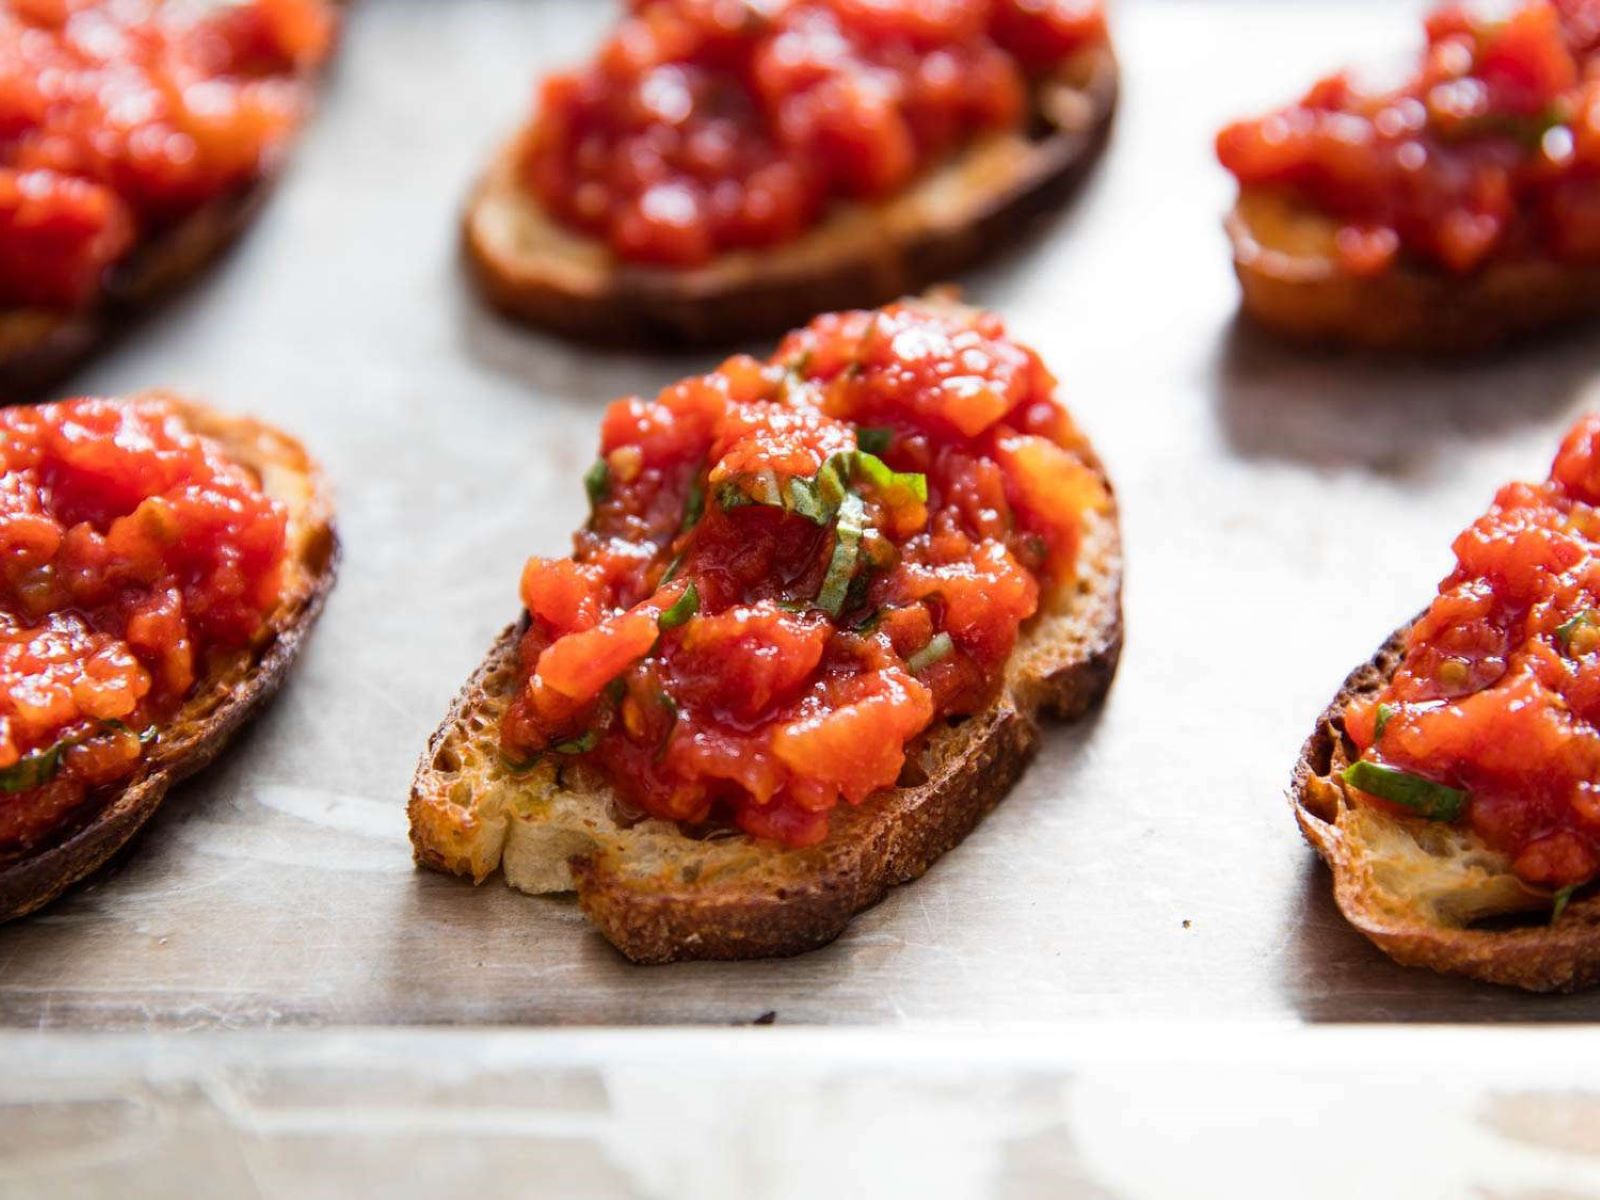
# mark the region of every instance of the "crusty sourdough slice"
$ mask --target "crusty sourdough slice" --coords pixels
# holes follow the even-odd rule
[[[1525,886],[1512,872],[1508,861],[1463,827],[1393,816],[1353,803],[1340,776],[1354,750],[1344,734],[1342,713],[1350,699],[1379,692],[1404,658],[1405,627],[1395,633],[1368,662],[1351,673],[1303,747],[1290,792],[1302,833],[1332,869],[1335,899],[1345,918],[1395,961],[1536,991],[1570,991],[1600,981],[1600,893],[1592,889],[1574,898],[1551,924],[1552,896]]]
[[[1277,190],[1252,188],[1242,191],[1226,222],[1246,313],[1264,327],[1298,342],[1349,345],[1379,350],[1437,354],[1478,352],[1600,311],[1600,264],[1581,266],[1539,258],[1493,264],[1463,276],[1404,265],[1370,278],[1353,275],[1340,268],[1335,245],[1338,223]]]
[[[1116,510],[1088,516],[1079,577],[1025,628],[999,696],[985,711],[934,730],[911,754],[899,787],[834,811],[829,837],[817,847],[797,850],[729,831],[707,838],[688,837],[675,823],[627,817],[603,783],[545,762],[522,776],[508,768],[499,751],[500,719],[517,685],[516,647],[521,627],[507,628],[459,695],[419,764],[410,799],[411,837],[418,863],[482,881],[500,867],[509,885],[532,894],[576,890],[585,913],[630,960],[647,964],[693,959],[743,959],[801,953],[830,941],[892,886],[915,878],[964,837],[1009,790],[1037,748],[1041,711],[1069,720],[1081,716],[1106,694],[1120,654],[1122,553]]]
[[[290,147],[287,142],[263,159],[255,178],[244,187],[217,197],[168,229],[135,245],[131,253],[108,272],[98,295],[84,308],[65,312],[39,308],[0,308],[0,404],[22,403],[38,397],[72,373],[97,350],[155,306],[183,289],[235,243],[251,224],[283,171]],[[305,117],[309,117],[311,91],[319,71],[307,71],[301,76],[307,97]],[[347,7],[352,0],[328,0],[335,12]]]
[[[620,264],[600,241],[567,230],[548,215],[517,178],[525,132],[504,146],[471,196],[464,219],[464,244],[474,276],[491,303],[510,316],[569,335],[604,342],[642,344],[723,344],[785,332],[820,312],[875,306],[956,274],[1025,228],[1027,219],[1062,202],[1100,154],[1107,140],[1119,86],[1116,61],[1108,46],[1081,51],[1034,91],[1032,127],[1025,133],[987,135],[886,203],[842,205],[813,230],[782,246],[726,253],[704,267],[682,270]]]
[[[214,668],[170,723],[162,727],[137,772],[61,842],[20,860],[0,860],[0,921],[34,911],[98,869],[139,832],[173,785],[207,765],[242,724],[277,691],[315,620],[335,579],[337,548],[331,497],[321,470],[296,440],[268,425],[249,418],[222,414],[190,401],[175,400],[189,428],[220,443],[229,458],[258,476],[264,490],[288,509],[288,555],[282,597],[257,645]]]

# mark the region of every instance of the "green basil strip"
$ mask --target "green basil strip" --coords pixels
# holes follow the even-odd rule
[[[826,525],[833,520],[854,478],[862,478],[885,492],[903,491],[924,502],[928,498],[926,477],[920,473],[896,472],[875,455],[861,449],[830,454],[812,478],[790,477],[781,486],[773,471],[723,482],[717,488],[717,501],[724,510],[750,504],[760,504],[783,508],[819,525]]]
[[[676,729],[679,718],[679,708],[675,700],[663,690],[658,695],[659,704],[670,714],[671,722],[661,740],[653,757],[656,762],[661,761],[666,755],[672,736]]]
[[[676,602],[658,616],[658,627],[662,632],[674,629],[685,623],[699,611],[700,598],[696,584],[691,581],[686,589]]]
[[[584,476],[584,483],[591,505],[597,504],[607,496],[610,485],[610,470],[607,461],[602,457],[596,459]]]
[[[703,515],[705,506],[705,492],[704,483],[696,478],[687,497],[683,516],[679,529],[680,533],[689,531],[698,523]]]
[[[591,728],[577,738],[570,739],[554,744],[549,748],[554,752],[566,755],[574,755],[586,753],[594,749],[601,737],[601,729],[596,726]]]
[[[876,631],[884,616],[884,609],[875,609],[852,626],[852,632],[863,635],[868,635]]]
[[[860,450],[872,455],[880,455],[888,450],[893,441],[894,431],[891,427],[862,427],[857,429],[857,443]]]
[[[906,663],[913,673],[918,673],[948,657],[954,650],[954,643],[948,632],[939,632],[926,646],[912,654]]]
[[[1587,609],[1572,617],[1557,628],[1555,633],[1563,652],[1567,652],[1574,636],[1581,627],[1595,625],[1598,617],[1593,609]]]
[[[1468,798],[1468,793],[1404,771],[1359,759],[1344,771],[1342,777],[1347,784],[1372,795],[1401,805],[1427,819],[1447,822],[1455,820],[1461,815]]]
[[[525,760],[514,759],[502,752],[501,760],[506,769],[516,776],[525,775],[539,765],[542,759],[542,755],[536,754]]]
[[[865,519],[865,507],[863,501],[853,493],[848,493],[840,503],[835,531],[835,543],[833,553],[817,601],[817,606],[834,618],[839,615],[855,571]]]
[[[1578,885],[1568,884],[1554,894],[1552,911],[1549,924],[1555,925],[1560,919],[1567,907]]]
[[[77,743],[64,739],[43,750],[32,752],[0,771],[0,794],[14,794],[42,786],[54,778],[59,769],[61,756],[66,748]]]
[[[1380,703],[1377,708],[1374,735],[1374,744],[1382,739],[1384,733],[1390,721],[1398,711],[1396,707],[1387,703]]]
[[[887,492],[902,490],[908,491],[919,501],[925,502],[928,496],[926,476],[919,473],[907,473],[895,472],[874,454],[858,451],[854,456],[854,465],[857,472],[865,477],[876,486]]]

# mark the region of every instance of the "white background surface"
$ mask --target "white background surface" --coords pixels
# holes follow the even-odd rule
[[[1418,37],[1412,6],[1126,2],[1114,15],[1126,97],[1110,153],[1074,208],[967,284],[1043,350],[1120,488],[1129,556],[1126,651],[1119,681],[1099,719],[1056,733],[1013,796],[955,853],[856,922],[835,946],[792,961],[629,968],[570,904],[412,871],[403,812],[413,764],[451,696],[515,607],[523,557],[562,551],[585,506],[580,474],[592,458],[602,404],[630,390],[651,390],[716,361],[585,351],[499,323],[469,296],[456,257],[456,214],[476,168],[522,115],[540,67],[582,57],[613,9],[580,0],[367,0],[350,19],[342,61],[285,186],[239,253],[80,380],[89,391],[171,384],[295,430],[323,458],[338,488],[345,553],[342,581],[298,671],[272,710],[201,780],[176,794],[123,865],[38,917],[0,928],[0,1021],[14,1026],[141,1028],[460,1022],[656,1023],[801,1022],[987,1026],[1231,1019],[1250,1022],[1581,1019],[1600,1014],[1600,997],[1532,998],[1394,968],[1341,923],[1282,796],[1300,742],[1344,674],[1425,601],[1450,563],[1448,543],[1507,477],[1542,475],[1571,416],[1597,400],[1592,330],[1467,367],[1432,368],[1298,355],[1234,326],[1235,293],[1218,219],[1231,194],[1210,143],[1224,119],[1292,98],[1320,71]]]

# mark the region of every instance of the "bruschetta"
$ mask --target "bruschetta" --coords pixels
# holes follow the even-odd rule
[[[1054,381],[1035,353],[1009,337],[997,317],[937,300],[821,316],[788,337],[767,361],[736,356],[712,374],[613,405],[604,418],[601,456],[586,478],[593,511],[569,558],[529,560],[521,580],[524,613],[496,642],[434,735],[415,776],[409,814],[417,862],[481,882],[499,870],[511,886],[533,894],[572,890],[598,929],[631,960],[644,963],[789,955],[826,943],[892,886],[918,877],[1008,792],[1037,746],[1041,713],[1077,719],[1106,694],[1120,654],[1122,557],[1116,505],[1101,462],[1054,397]]]
[[[0,403],[30,399],[67,374],[123,323],[191,279],[245,228],[276,175],[310,102],[312,80],[331,49],[335,28],[333,0],[240,0],[221,6],[164,1],[54,0],[46,4],[7,0],[0,9]]]
[[[1517,337],[1600,311],[1600,3],[1595,0],[1520,0],[1509,7],[1448,3],[1427,17],[1427,47],[1411,77],[1395,88],[1371,88],[1344,72],[1318,82],[1297,105],[1227,127],[1217,138],[1218,157],[1239,180],[1239,198],[1226,222],[1246,313],[1263,326],[1294,340],[1402,351],[1457,353],[1487,349]]]
[[[334,583],[336,551],[330,496],[320,471],[297,442],[267,425],[154,391],[122,400],[88,399],[0,410],[0,818],[0,921],[32,912],[96,870],[138,833],[174,784],[206,765],[248,717],[278,689]]]
[[[590,66],[546,80],[532,120],[499,152],[471,196],[463,223],[467,259],[487,299],[512,317],[570,335],[612,342],[691,344],[776,336],[825,310],[880,304],[949,276],[979,259],[1068,195],[1107,141],[1119,77],[1099,0],[949,0],[933,6],[906,1],[819,0],[718,4],[694,0],[637,0]]]
[[[1335,899],[1348,920],[1396,961],[1539,991],[1576,989],[1600,981],[1600,574],[1600,417],[1590,415],[1567,435],[1547,481],[1506,485],[1488,511],[1455,541],[1457,563],[1428,609],[1395,633],[1347,679],[1303,749],[1291,790],[1300,828],[1332,869]]]

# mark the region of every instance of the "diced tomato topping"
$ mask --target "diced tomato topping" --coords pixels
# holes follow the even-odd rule
[[[706,0],[636,0],[590,66],[550,77],[539,89],[537,114],[526,138],[522,168],[525,184],[568,225],[604,240],[624,260],[692,268],[731,248],[770,246],[794,239],[840,201],[885,197],[900,191],[929,164],[984,131],[1017,128],[1026,117],[1028,82],[1108,37],[1099,0]]]
[[[1455,541],[1456,569],[1441,583],[1438,597],[1407,634],[1405,659],[1380,694],[1352,702],[1345,712],[1346,730],[1366,759],[1467,793],[1462,819],[1493,848],[1505,854],[1516,874],[1532,885],[1554,889],[1585,883],[1600,871],[1600,508],[1600,415],[1580,420],[1564,440],[1546,483],[1506,485],[1489,510]],[[1363,794],[1363,801],[1404,813],[1394,802]]]
[[[329,53],[335,21],[326,0],[244,0],[214,5],[146,0],[0,0],[0,305],[71,309],[93,299],[109,271],[146,236],[157,234],[205,204],[250,184],[292,131],[304,108],[303,77]]]
[[[128,776],[144,755],[140,735],[174,713],[220,656],[246,648],[261,634],[281,592],[287,518],[282,506],[264,494],[258,480],[226,460],[218,447],[188,430],[169,400],[154,395],[123,402],[84,400],[0,410],[0,777],[0,859],[44,844],[105,785]]]
[[[603,420],[602,459],[588,479],[595,507],[568,560],[530,559],[521,582],[530,625],[518,651],[523,685],[501,724],[502,747],[515,763],[549,751],[594,767],[632,805],[653,816],[695,824],[711,820],[800,846],[827,836],[829,811],[896,784],[912,743],[940,718],[979,710],[993,699],[1021,628],[1055,590],[1075,580],[1082,522],[1110,502],[1043,365],[989,314],[909,302],[876,312],[830,314],[790,336],[765,364],[740,355],[710,375],[672,385],[654,399],[619,399]]]
[[[1600,0],[1516,0],[1509,7],[1447,2],[1426,19],[1427,44],[1415,73],[1401,86],[1385,90],[1362,90],[1344,73],[1319,81],[1297,105],[1225,128],[1217,138],[1217,153],[1243,187],[1282,190],[1340,223],[1335,245],[1345,270],[1365,277],[1391,269],[1403,258],[1462,274],[1503,259],[1548,257],[1563,261],[1600,261]]]

